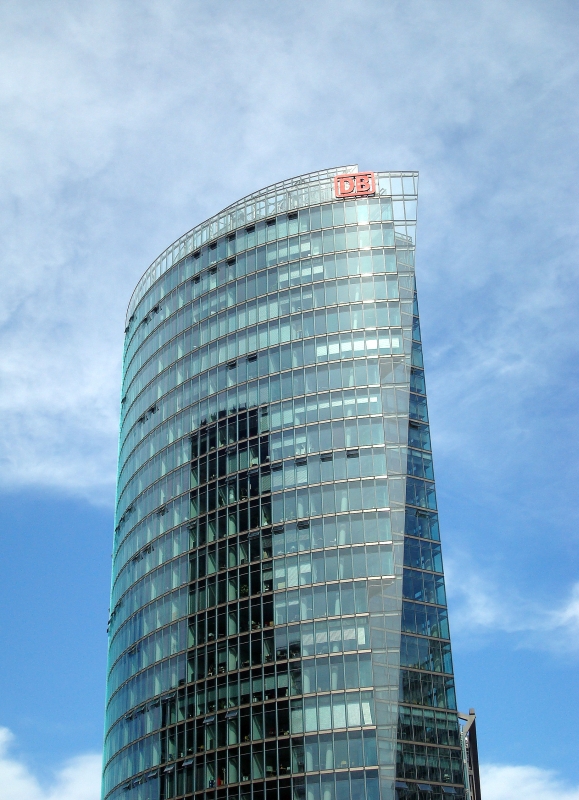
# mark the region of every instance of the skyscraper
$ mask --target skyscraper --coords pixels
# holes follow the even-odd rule
[[[456,705],[414,274],[417,173],[361,173],[351,166],[305,174],[249,195],[189,232],[162,254],[141,278],[128,307],[125,345],[111,609],[103,793],[106,800],[161,800],[194,796],[217,800],[438,800],[444,797],[479,800],[474,715],[464,715],[462,732]]]

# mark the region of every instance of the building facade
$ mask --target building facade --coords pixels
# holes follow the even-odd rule
[[[105,800],[164,800],[196,796],[216,800],[439,800],[477,800],[472,762],[473,719],[464,717],[470,732],[462,732],[455,697],[414,273],[418,173],[361,173],[353,165],[307,174],[251,194],[185,235],[153,263],[139,283],[129,304],[125,342],[109,646],[103,788]]]

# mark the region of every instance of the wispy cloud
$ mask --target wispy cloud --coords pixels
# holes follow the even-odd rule
[[[562,599],[557,600],[551,597],[548,602],[530,588],[525,592],[522,588],[497,579],[496,573],[486,572],[474,567],[470,559],[464,558],[459,560],[446,558],[445,570],[452,614],[452,630],[455,641],[472,641],[484,642],[488,637],[503,633],[512,634],[514,646],[544,649],[560,652],[579,651],[579,582],[575,583]]]
[[[3,270],[0,306],[0,485],[41,484],[110,501],[114,481],[120,359],[124,309],[138,275],[163,247],[192,225],[244,193],[281,178],[328,164],[359,159],[362,166],[422,169],[419,284],[433,299],[426,312],[433,409],[444,441],[457,450],[466,433],[480,446],[488,408],[503,400],[507,417],[515,417],[521,401],[553,379],[553,348],[561,359],[572,345],[574,292],[569,283],[570,252],[576,246],[569,212],[576,159],[568,147],[576,78],[576,54],[568,17],[576,14],[571,3],[432,4],[393,2],[388,16],[377,1],[355,9],[347,2],[266,6],[258,0],[237,4],[147,0],[136,10],[115,2],[79,7],[60,0],[47,13],[42,4],[5,5],[0,13],[3,180],[0,195]],[[361,47],[351,37],[359,30],[372,30],[371,44]],[[459,410],[454,426],[445,424],[444,407]]]
[[[102,758],[97,754],[90,754],[75,756],[57,769],[46,784],[41,784],[28,765],[10,752],[10,747],[13,742],[13,736],[7,728],[0,728],[0,795],[3,800],[100,800],[100,777]]]
[[[523,798],[527,800],[579,800],[579,786],[573,786],[563,781],[557,773],[532,766],[487,765],[482,765],[481,774],[481,793],[485,800],[519,800]]]

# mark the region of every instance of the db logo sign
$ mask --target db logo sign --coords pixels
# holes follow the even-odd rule
[[[347,174],[335,176],[334,180],[335,196],[338,198],[351,198],[371,195],[375,193],[375,176],[373,172]]]

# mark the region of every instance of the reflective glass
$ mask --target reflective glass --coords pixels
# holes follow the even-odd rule
[[[465,792],[450,643],[414,269],[417,173],[374,173],[375,193],[343,201],[335,197],[334,178],[343,173],[354,176],[355,166],[302,175],[246,197],[184,235],[149,267],[130,300],[125,336],[109,644],[103,788],[105,800],[200,797],[222,800],[355,800],[393,797],[395,775],[399,800],[426,800],[425,783],[441,799],[443,786],[461,800]],[[385,711],[385,697],[400,697]]]

